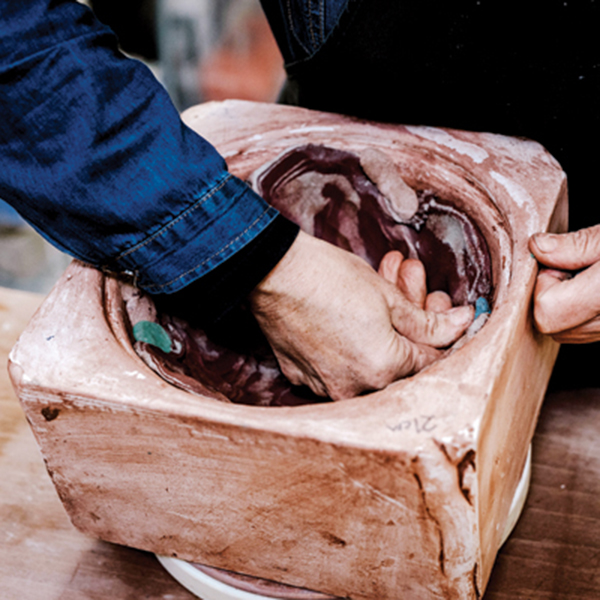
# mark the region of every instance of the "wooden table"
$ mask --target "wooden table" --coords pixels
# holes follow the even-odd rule
[[[4,369],[0,374],[0,599],[8,600],[193,600],[193,596],[171,579],[151,554],[87,538],[72,527],[48,477],[41,457]],[[600,600],[600,389],[550,394],[546,399],[534,439],[532,484],[524,512],[514,532],[501,551],[484,600]],[[0,288],[0,361],[6,363],[7,354],[41,300],[40,296]]]

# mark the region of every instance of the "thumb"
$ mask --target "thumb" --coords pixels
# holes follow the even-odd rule
[[[600,224],[592,227],[569,233],[561,234],[540,233],[536,234],[530,239],[529,246],[531,251],[539,262],[547,266],[559,269],[574,270],[584,268],[600,260]]]
[[[399,298],[392,308],[392,322],[396,330],[411,341],[440,348],[450,345],[459,338],[473,321],[474,311],[473,306],[464,306],[453,308],[447,311],[439,313],[423,310],[402,298],[401,302]]]

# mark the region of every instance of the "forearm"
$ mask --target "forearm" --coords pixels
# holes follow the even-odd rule
[[[0,27],[0,164],[0,196],[18,209],[49,241],[84,261],[114,271],[132,271],[139,286],[153,293],[171,293],[181,289],[231,258],[265,230],[278,214],[248,187],[227,172],[226,164],[210,144],[183,125],[168,96],[144,65],[119,54],[113,34],[95,19],[89,10],[75,2],[51,3],[46,0],[24,2],[0,1],[3,18]]]

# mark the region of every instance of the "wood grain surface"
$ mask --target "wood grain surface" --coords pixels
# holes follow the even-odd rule
[[[190,600],[194,597],[171,579],[151,554],[98,541],[82,535],[71,526],[46,472],[41,455],[3,369],[0,373],[0,597],[4,600]],[[600,600],[600,389],[551,394],[545,402],[534,440],[532,485],[523,515],[514,532],[500,553],[484,600]],[[6,357],[18,335],[41,300],[40,296],[0,289],[0,359],[6,364]]]
[[[587,600],[600,599],[600,388],[551,394],[546,398],[533,442],[533,465],[531,486],[524,512],[512,535],[500,552],[484,600]]]

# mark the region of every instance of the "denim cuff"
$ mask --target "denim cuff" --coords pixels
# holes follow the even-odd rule
[[[183,289],[172,294],[163,294],[153,295],[158,309],[171,315],[181,317],[191,324],[207,329],[219,324],[231,311],[239,306],[256,286],[278,263],[290,247],[298,235],[299,227],[279,214],[259,235],[230,258],[201,278],[194,281]]]
[[[204,275],[232,256],[246,245],[270,224],[278,214],[277,210],[269,205],[241,180],[225,172],[224,176],[210,189],[159,229],[134,246],[117,256],[107,269],[132,274],[137,286],[152,294],[169,294],[177,291]]]

